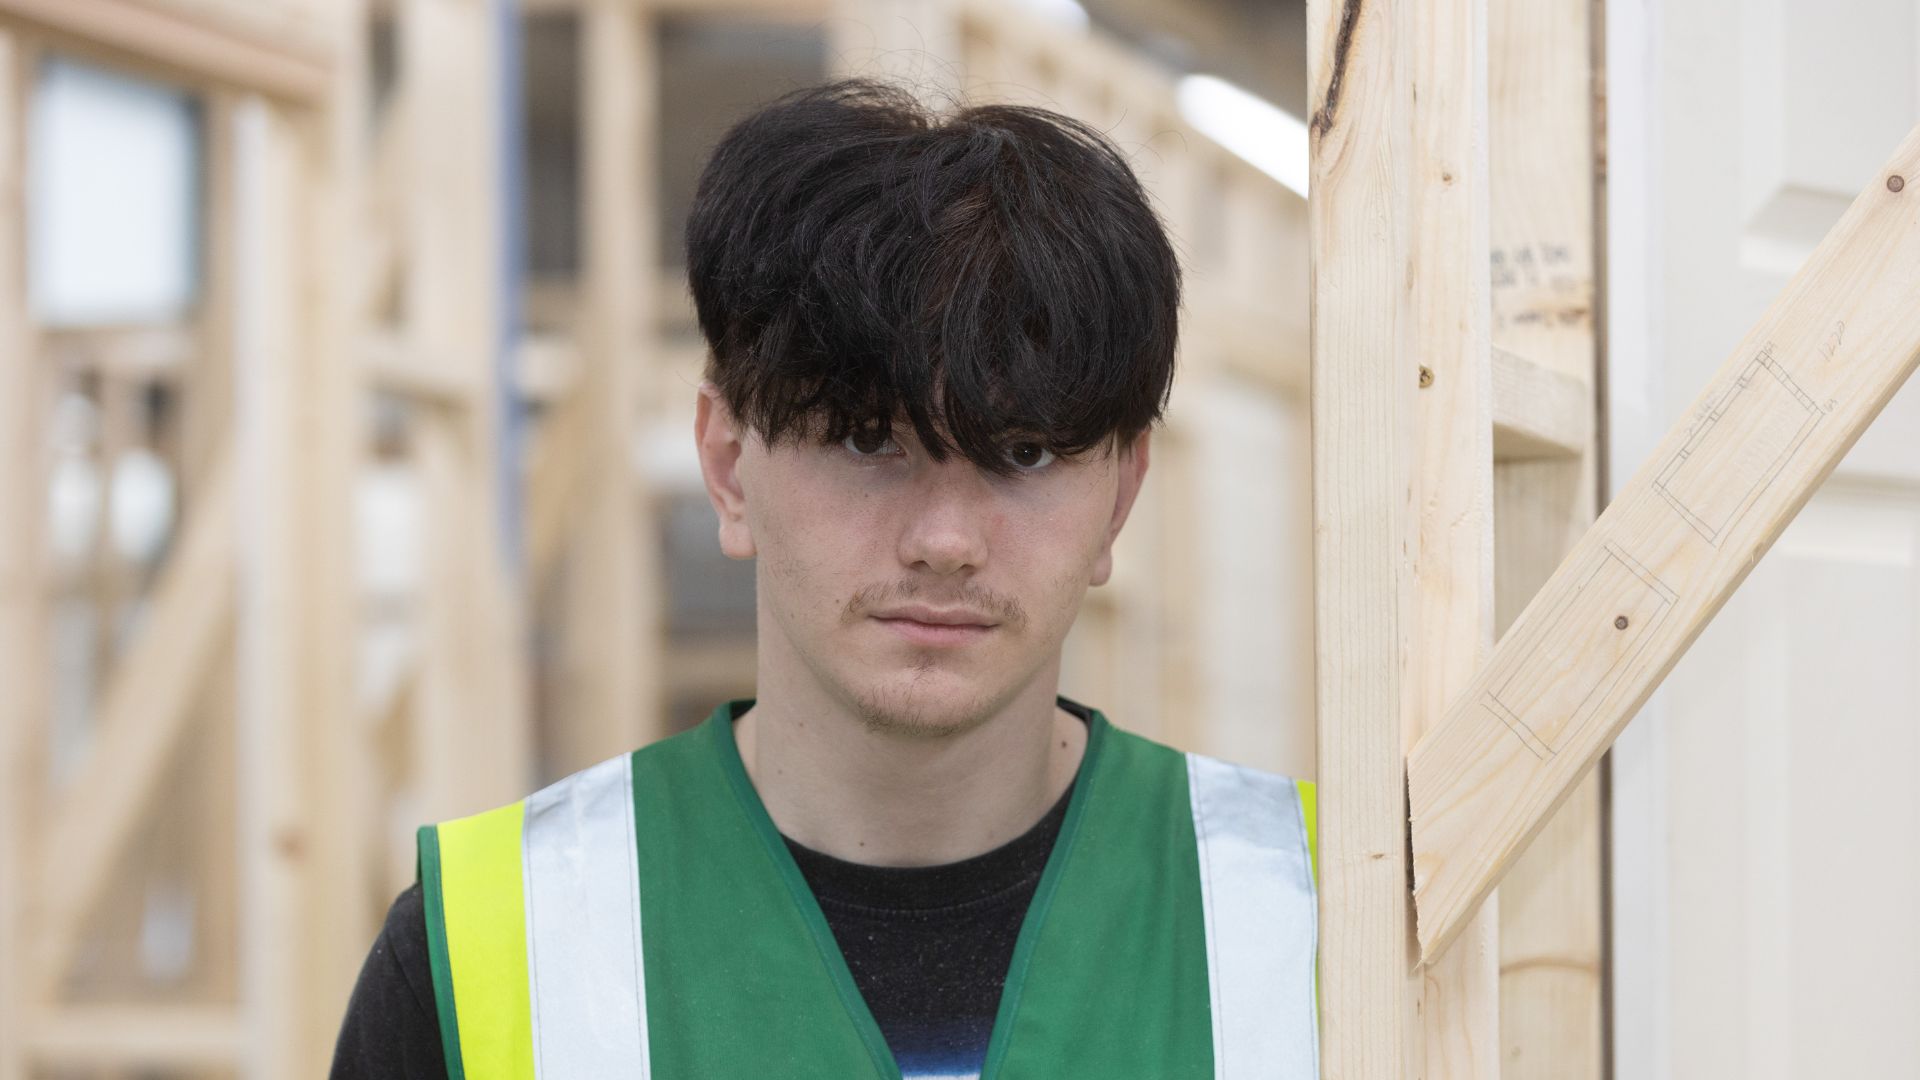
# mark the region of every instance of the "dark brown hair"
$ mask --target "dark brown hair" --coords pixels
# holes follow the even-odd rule
[[[788,93],[736,123],[718,142],[700,178],[685,235],[690,290],[709,351],[707,370],[733,413],[771,445],[812,435],[830,443],[862,429],[886,431],[903,415],[934,460],[944,461],[951,446],[986,471],[1007,476],[1010,435],[1068,456],[1141,433],[1159,418],[1172,386],[1182,274],[1160,219],[1127,161],[1102,132],[1078,120],[1035,107],[979,104],[936,118],[905,89],[867,78],[849,78]]]

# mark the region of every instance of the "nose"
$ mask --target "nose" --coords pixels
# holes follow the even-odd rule
[[[993,516],[992,489],[979,469],[963,457],[955,453],[939,464],[924,457],[918,462],[899,542],[899,556],[907,567],[943,576],[983,566],[988,555],[988,532]]]

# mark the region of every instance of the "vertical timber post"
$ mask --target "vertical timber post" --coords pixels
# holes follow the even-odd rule
[[[23,225],[23,131],[26,113],[20,69],[24,53],[13,33],[0,33],[0,675],[10,692],[0,696],[0,958],[0,1080],[23,1080],[28,1069],[22,1046],[28,966],[24,963],[27,865],[39,762],[30,759],[31,733],[43,723],[46,662],[42,611],[41,516],[33,511],[45,501],[39,423],[41,396],[28,343]]]
[[[1489,327],[1485,0],[1309,0],[1311,321],[1317,723],[1320,791],[1322,1072],[1328,1078],[1498,1077],[1497,906],[1490,906],[1452,952],[1423,969],[1414,935],[1405,782],[1405,753],[1485,659],[1492,637],[1492,420]]]

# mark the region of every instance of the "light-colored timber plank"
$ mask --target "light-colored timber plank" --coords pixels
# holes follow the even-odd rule
[[[1593,67],[1589,39],[1589,0],[1489,0],[1490,123],[1489,136],[1494,212],[1490,230],[1495,342],[1541,365],[1584,382],[1593,377],[1591,344],[1594,328],[1593,230],[1594,148],[1590,107]]]
[[[320,100],[328,89],[329,67],[334,58],[319,42],[282,34],[269,36],[226,19],[187,14],[151,0],[0,0],[0,18],[172,69],[189,77],[311,103]]]
[[[24,227],[24,149],[26,118],[23,72],[31,57],[14,35],[0,32],[0,683],[8,688],[0,698],[0,959],[0,1051],[0,1080],[24,1080],[29,1070],[20,1053],[28,988],[23,983],[31,838],[37,829],[43,757],[39,745],[45,723],[50,664],[43,590],[46,482],[41,455],[45,367],[34,349],[27,321]]]
[[[1595,769],[1558,810],[1499,885],[1502,1067],[1504,1080],[1598,1080],[1603,1076],[1602,997],[1601,777]],[[1505,631],[1592,522],[1597,498],[1589,456],[1499,462],[1495,475],[1498,625]]]
[[[492,406],[421,413],[413,432],[429,545],[440,554],[427,564],[423,585],[418,710],[411,753],[424,821],[470,813],[517,798],[530,787],[532,744],[524,654],[517,632],[521,599],[503,555],[500,485],[496,477],[502,425],[501,410]],[[471,104],[491,100],[497,74],[499,24],[487,9],[462,0],[405,0],[398,7],[401,60],[408,114],[415,121],[405,174],[407,344],[475,385],[489,385],[498,344],[495,320],[473,314],[492,310],[498,299],[500,187],[472,179],[497,173],[499,132],[495,112]]]
[[[643,341],[652,328],[652,312],[646,305],[647,254],[656,247],[647,207],[651,173],[643,167],[656,123],[654,38],[629,0],[595,0],[583,10],[584,206],[585,216],[579,378],[569,390],[582,404],[555,417],[584,427],[566,515],[554,655],[557,670],[542,765],[554,776],[564,775],[668,733],[659,729],[659,644],[650,631],[658,625],[656,551],[643,537],[646,479],[632,464],[635,424],[641,408]]]
[[[1415,746],[1409,767],[1419,937],[1426,959],[1440,955],[1553,811],[1561,804],[1920,361],[1920,185],[1920,128],[1915,128],[1867,186],[1659,447],[1532,601],[1440,726]]]
[[[149,1069],[236,1066],[243,1041],[243,1027],[234,1008],[215,1005],[68,1005],[33,1016],[25,1050],[34,1063],[63,1070],[89,1066]]]
[[[1412,7],[1413,88],[1411,306],[1416,393],[1411,521],[1413,573],[1412,649],[1405,658],[1404,746],[1410,746],[1441,719],[1448,701],[1470,682],[1494,643],[1493,445],[1494,422],[1489,261],[1489,182],[1487,132],[1487,0],[1427,0]],[[1458,947],[1425,971],[1421,1000],[1423,1069],[1409,1075],[1434,1080],[1492,1080],[1500,1075],[1499,986],[1499,915],[1497,898],[1484,904]]]
[[[411,347],[390,331],[372,331],[365,335],[362,355],[367,381],[373,388],[428,404],[467,409],[480,401],[493,388],[486,373],[456,366],[445,358],[428,357],[419,349]]]
[[[1496,345],[1492,350],[1492,386],[1494,419],[1493,456],[1498,461],[1580,457],[1592,443],[1595,429],[1591,384],[1563,373]]]
[[[1408,500],[1418,367],[1409,354],[1411,312],[1407,278],[1412,253],[1411,10],[1386,0],[1308,0],[1311,167],[1309,223],[1315,678],[1319,803],[1319,997],[1322,1076],[1335,1080],[1389,1080],[1420,1075],[1425,1061],[1419,1005],[1424,988],[1411,935],[1404,782],[1406,668],[1414,596]]]
[[[1599,179],[1595,141],[1596,34],[1604,0],[1489,0],[1490,155],[1492,166],[1493,303],[1495,330],[1497,625],[1502,634],[1594,520],[1598,505],[1596,288],[1595,192]],[[1601,778],[1595,770],[1553,817],[1499,886],[1502,1080],[1600,1080],[1604,1076],[1602,942]],[[1503,352],[1524,367],[1502,363]]]

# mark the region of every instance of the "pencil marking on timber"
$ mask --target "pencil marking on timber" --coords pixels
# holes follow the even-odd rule
[[[1342,8],[1340,24],[1336,37],[1334,62],[1322,108],[1316,111],[1310,124],[1310,130],[1315,138],[1323,136],[1334,124],[1335,112],[1340,98],[1345,70],[1350,53],[1354,29],[1364,0],[1345,0]]]
[[[1541,620],[1558,630],[1504,663],[1491,677],[1478,707],[1502,723],[1542,762],[1552,757],[1591,718],[1644,653],[1679,594],[1616,543],[1609,541],[1590,555],[1566,592],[1540,613]]]
[[[1698,534],[1715,547],[1784,469],[1824,413],[1820,406],[1801,389],[1775,357],[1771,341],[1739,373],[1733,383],[1709,402],[1684,444],[1658,473],[1652,486]],[[1837,325],[1833,340],[1837,349]]]
[[[1845,328],[1844,321],[1836,320],[1833,324],[1829,336],[1823,343],[1820,350],[1824,358],[1828,361],[1833,361],[1841,345]]]

